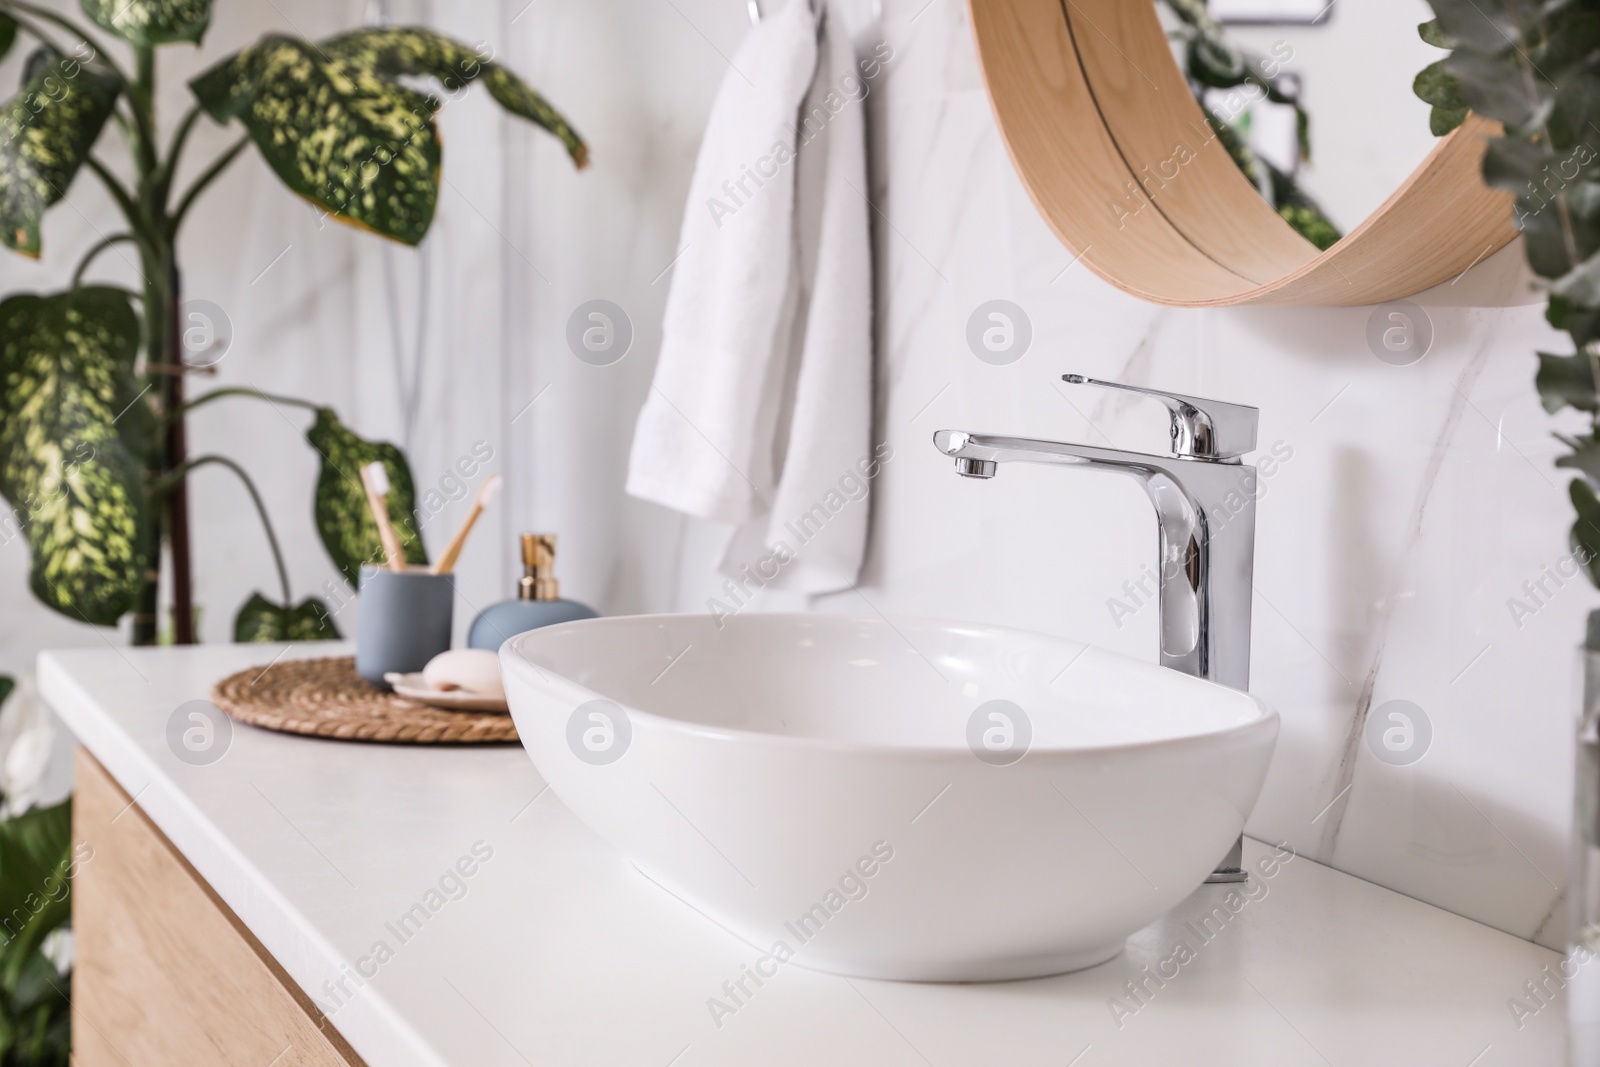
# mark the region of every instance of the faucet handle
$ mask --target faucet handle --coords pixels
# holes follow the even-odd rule
[[[1061,376],[1067,383],[1092,385],[1139,394],[1162,402],[1170,410],[1173,447],[1175,455],[1218,460],[1234,458],[1256,448],[1258,408],[1091,378],[1071,373]]]

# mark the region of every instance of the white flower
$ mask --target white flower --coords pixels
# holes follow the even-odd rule
[[[0,709],[0,789],[4,794],[5,801],[0,816],[7,818],[26,810],[38,801],[50,760],[55,734],[53,723],[34,687],[31,674],[25,674],[17,680],[16,687]]]
[[[74,952],[74,939],[71,927],[58,927],[45,935],[38,950],[52,963],[60,975],[67,976],[73,964]]]

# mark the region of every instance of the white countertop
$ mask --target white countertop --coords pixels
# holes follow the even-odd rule
[[[206,698],[216,678],[276,658],[345,654],[347,646],[305,645],[45,652],[38,667],[42,696],[333,1021],[370,1067],[629,1064],[651,1067],[866,1065],[882,1067],[1178,1065],[1541,1067],[1562,1062],[1564,1008],[1558,1000],[1518,1024],[1508,1005],[1558,954],[1301,858],[1273,863],[1271,846],[1246,841],[1252,880],[1228,921],[1200,922],[1238,886],[1206,886],[1134,939],[1115,961],[1067,976],[998,984],[930,985],[847,979],[786,965],[719,1021],[707,1004],[759,954],[645,878],[567,812],[518,747],[428,748],[317,741],[237,725],[226,756],[210,766],[187,766],[167,749],[167,719],[181,703]],[[323,985],[361,966],[374,976],[344,996]],[[402,930],[399,918],[419,903],[434,910]],[[1138,978],[1149,992],[1135,1001],[1123,986]],[[465,856],[471,877],[449,876]]]

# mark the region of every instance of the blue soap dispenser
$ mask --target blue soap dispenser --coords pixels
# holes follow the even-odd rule
[[[520,540],[525,575],[518,582],[517,598],[490,605],[475,618],[469,630],[468,646],[477,649],[497,650],[510,637],[526,631],[553,624],[598,617],[598,613],[581,603],[560,598],[558,580],[554,577],[555,535],[523,533]]]

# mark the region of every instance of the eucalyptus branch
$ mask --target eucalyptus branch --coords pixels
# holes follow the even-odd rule
[[[299,407],[314,412],[320,410],[320,406],[304,399],[269,393],[252,387],[227,387],[207,392],[186,402],[163,415],[163,420],[169,422],[183,416],[201,406],[215,400],[236,396],[260,400],[276,405]]]
[[[138,243],[137,238],[131,233],[124,232],[105,237],[90,248],[82,258],[72,277],[71,287],[76,288],[80,285],[84,274],[89,266],[99,253],[119,243]]]
[[[182,222],[195,198],[226,169],[229,164],[249,145],[249,135],[243,137],[214,161],[209,168],[198,177],[185,193],[171,214],[166,224],[166,235],[169,240],[175,237]]]
[[[277,537],[264,503],[253,481],[241,466],[227,457],[215,454],[208,454],[190,459],[180,466],[170,471],[157,482],[155,488],[158,493],[164,494],[186,478],[189,473],[203,466],[215,464],[228,468],[239,478],[253,501],[268,541],[278,575],[282,594],[282,603],[286,609],[292,606],[291,592],[287,571]]]

